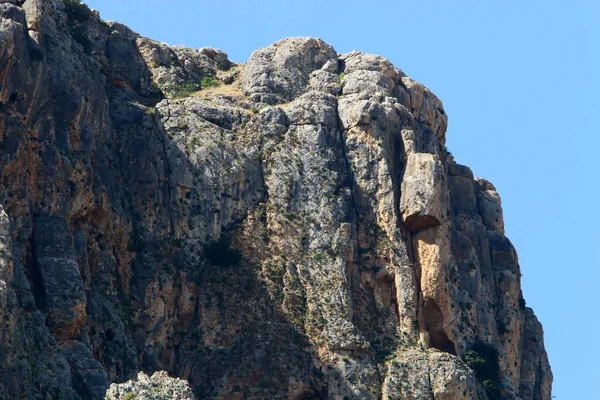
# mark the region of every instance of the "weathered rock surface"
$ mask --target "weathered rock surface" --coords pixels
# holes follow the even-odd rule
[[[521,296],[519,258],[504,232],[500,199],[493,185],[456,163],[445,148],[446,115],[438,98],[382,57],[356,52],[340,55],[321,39],[289,38],[255,52],[245,65],[233,64],[221,50],[171,47],[137,35],[122,24],[101,21],[97,13],[74,1],[26,0],[0,4],[0,399],[93,399],[138,397],[147,398],[193,398],[185,383],[160,374],[119,385],[142,372],[164,371],[187,381],[196,398],[241,399],[551,399],[552,375],[543,344],[543,329]]]
[[[120,384],[112,384],[106,394],[105,400],[132,400],[136,399],[153,400],[194,400],[195,398],[187,382],[177,378],[172,378],[164,371],[154,373],[151,377],[140,371],[135,381],[130,381]]]

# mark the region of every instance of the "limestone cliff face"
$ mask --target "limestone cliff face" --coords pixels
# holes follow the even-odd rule
[[[221,50],[170,47],[139,36],[121,24],[101,21],[98,15],[76,1],[47,0],[3,1],[0,7],[0,399],[103,399],[111,382],[126,382],[140,372],[164,371],[188,381],[197,399],[551,399],[552,376],[543,344],[542,328],[522,297],[517,253],[504,234],[500,199],[491,182],[474,178],[470,168],[455,163],[445,147],[446,116],[441,101],[382,57],[356,52],[340,55],[321,39],[290,38],[254,52],[245,65],[233,64]]]

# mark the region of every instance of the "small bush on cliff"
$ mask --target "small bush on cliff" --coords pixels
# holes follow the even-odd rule
[[[63,0],[65,7],[66,12],[69,20],[84,23],[88,21],[91,17],[92,13],[88,6],[78,0]]]
[[[465,354],[464,359],[468,366],[473,370],[485,389],[489,399],[494,400],[500,399],[499,378],[498,353],[496,349],[490,345],[479,341],[474,344]]]
[[[201,88],[204,89],[212,87],[216,87],[220,86],[220,81],[216,78],[213,76],[209,75],[202,78],[201,83]]]
[[[81,26],[77,26],[70,29],[71,34],[74,40],[82,46],[85,53],[90,55],[92,48],[92,43],[87,34],[85,28]]]
[[[85,53],[90,54],[92,49],[92,43],[88,36],[85,24],[92,18],[92,12],[86,5],[77,0],[63,0],[68,19],[68,25],[72,38],[83,47]]]
[[[173,96],[176,100],[177,99],[188,97],[192,95],[194,93],[200,90],[201,88],[199,85],[195,84],[181,84],[183,85],[178,85],[174,87],[173,88]]]
[[[206,245],[204,250],[206,258],[214,265],[229,266],[237,265],[241,259],[241,253],[235,249],[230,248],[230,243],[227,237],[222,236],[219,240],[210,242]]]

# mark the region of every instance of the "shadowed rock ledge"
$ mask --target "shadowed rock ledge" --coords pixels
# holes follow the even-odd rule
[[[166,382],[160,398],[193,397],[183,381],[168,379],[168,375],[186,380],[197,399],[550,399],[552,375],[543,343],[543,329],[522,297],[517,253],[504,232],[501,203],[494,186],[455,161],[444,145],[447,119],[440,99],[382,57],[358,52],[341,54],[318,38],[288,38],[254,52],[245,65],[233,64],[221,50],[172,47],[138,35],[122,24],[102,21],[97,13],[74,0],[0,1],[0,399],[103,399],[107,396],[141,395],[158,380]]]

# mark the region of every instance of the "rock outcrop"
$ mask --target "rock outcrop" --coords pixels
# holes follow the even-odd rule
[[[196,398],[239,399],[551,399],[552,375],[544,348],[542,327],[522,297],[517,253],[504,234],[500,199],[492,183],[474,178],[470,169],[455,162],[445,146],[447,118],[440,100],[382,57],[356,52],[339,55],[331,46],[315,38],[288,38],[253,53],[245,65],[234,64],[220,50],[171,47],[137,35],[122,24],[102,21],[97,13],[75,0],[24,0],[0,2],[0,399],[98,399],[156,395],[162,398],[193,398],[184,383],[167,375],[187,380]],[[161,370],[168,371],[121,385],[109,385]]]
[[[154,373],[151,377],[141,372],[138,374],[137,379],[120,384],[112,384],[106,394],[105,400],[133,400],[137,399],[152,400],[194,400],[195,398],[187,382],[177,378],[172,378],[164,371]]]

